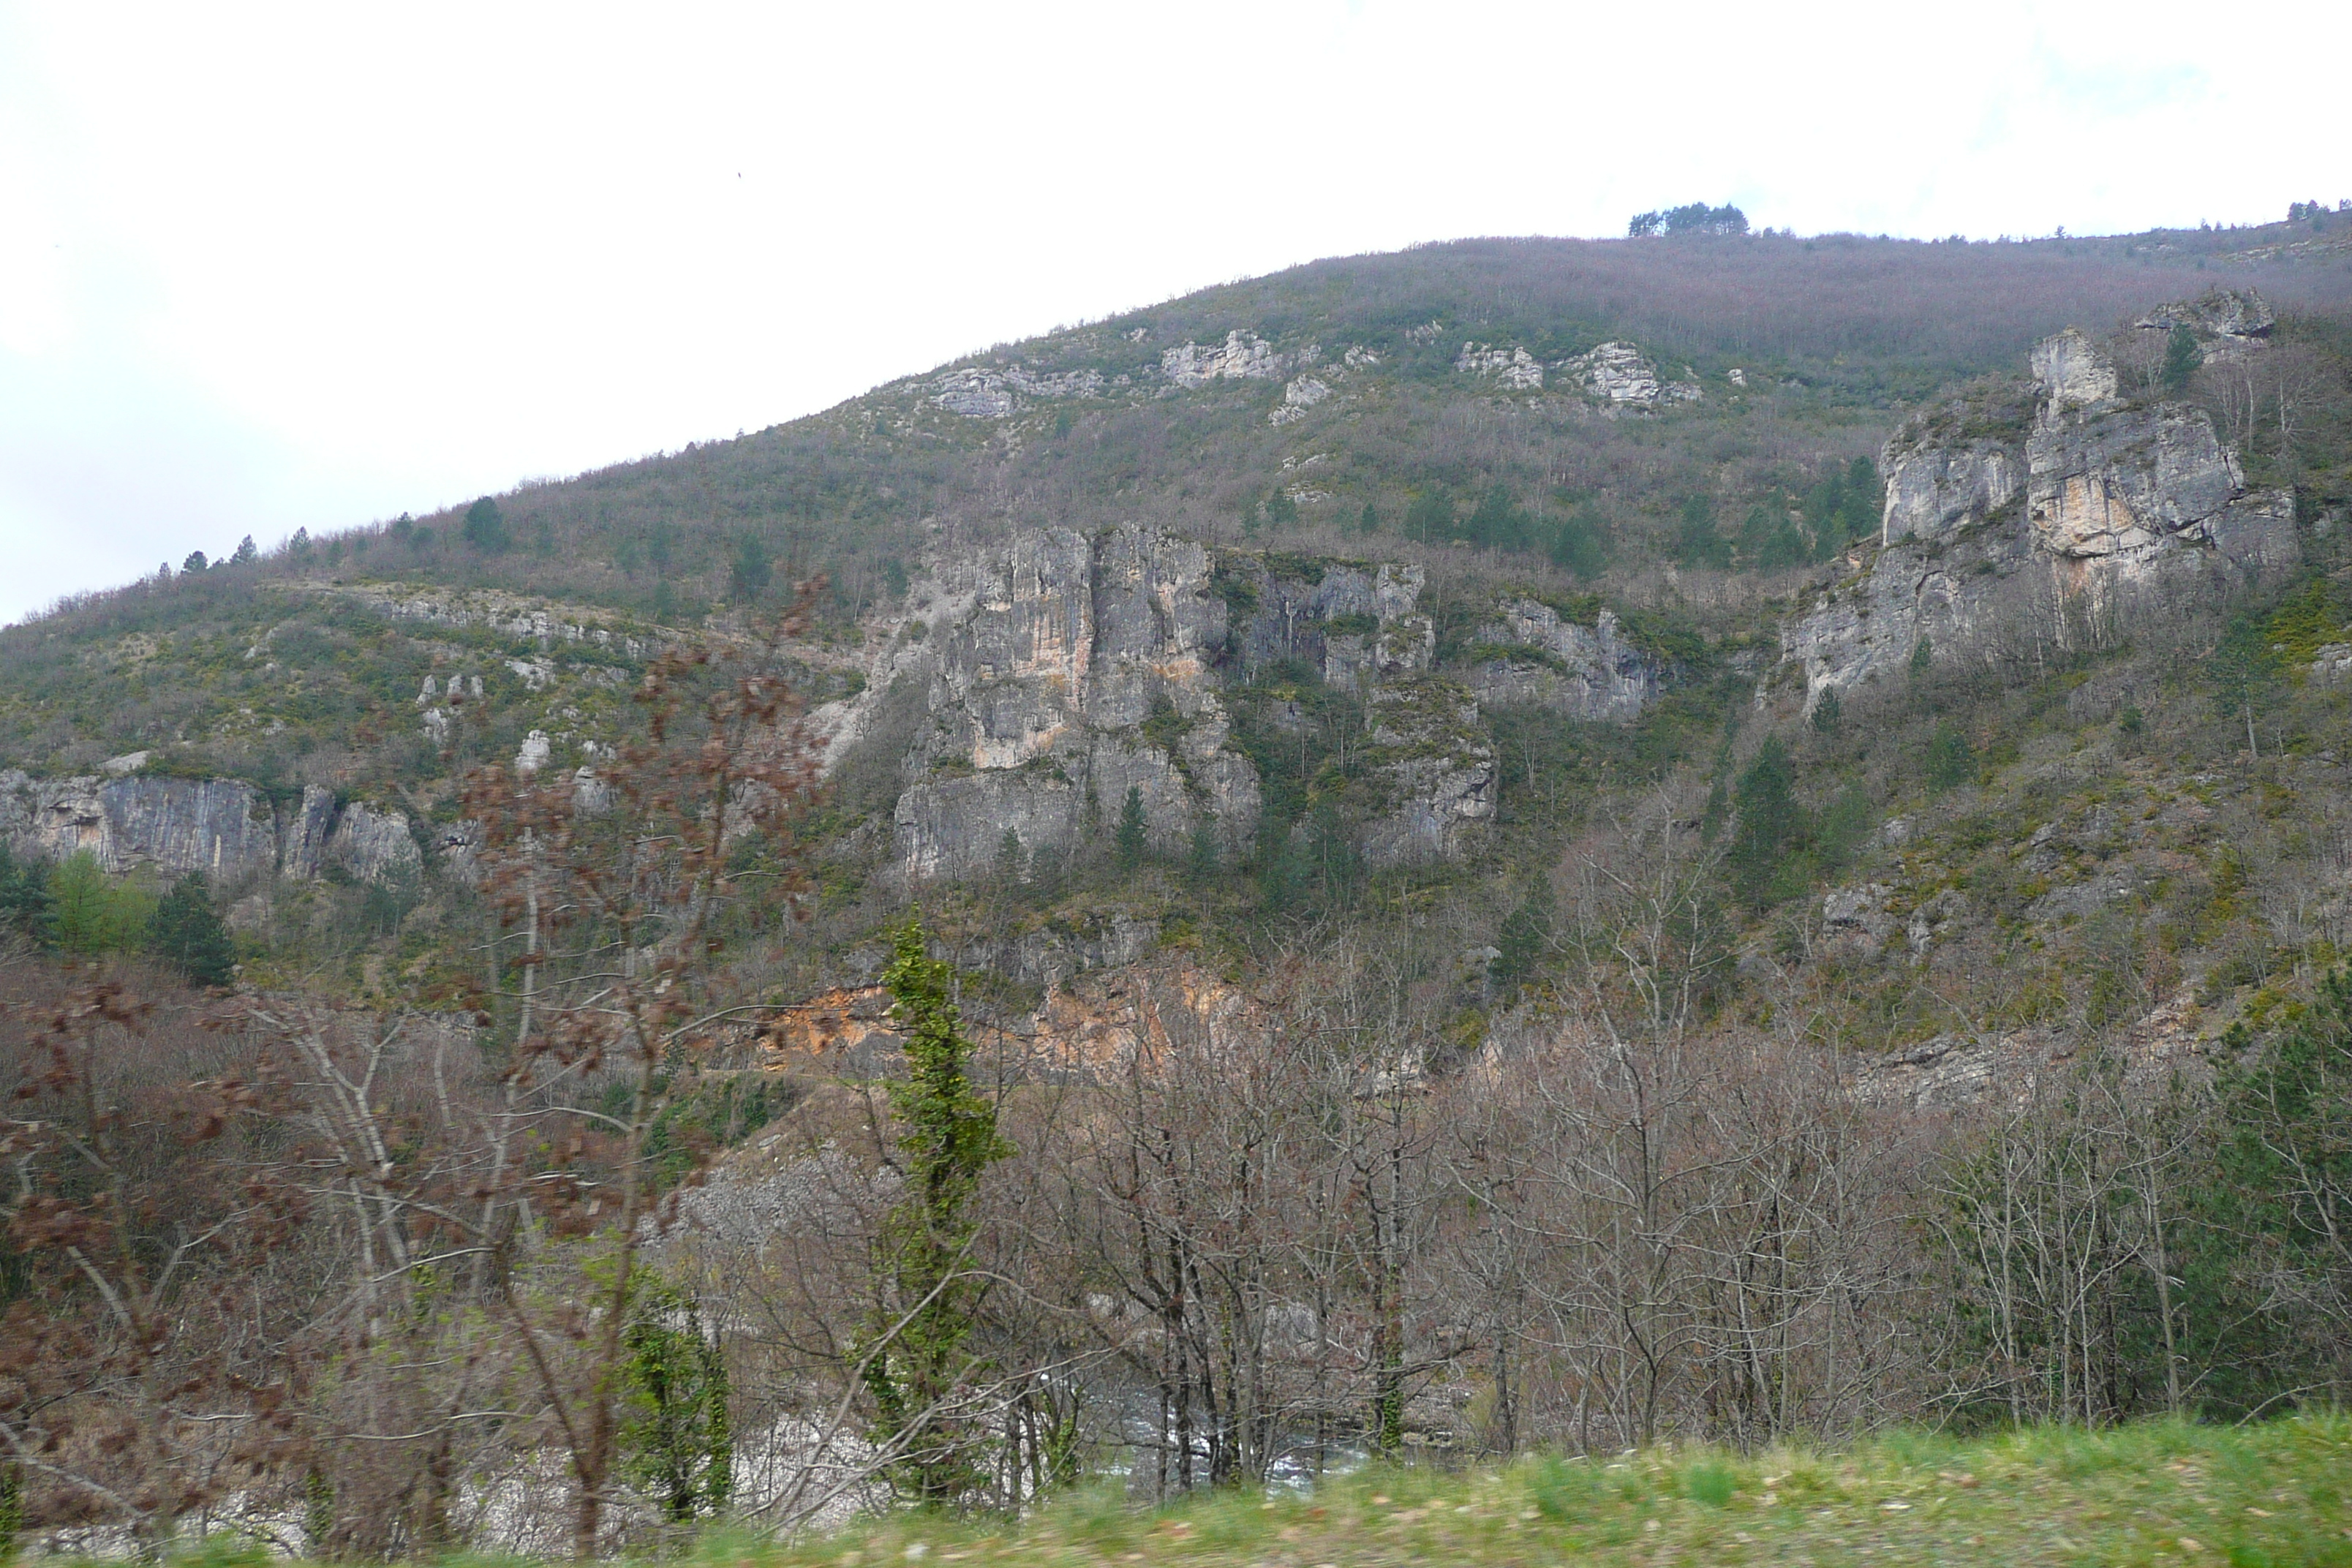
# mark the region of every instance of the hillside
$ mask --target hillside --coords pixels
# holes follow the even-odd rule
[[[807,700],[838,727],[834,893],[850,942],[917,879],[979,871],[1013,833],[1061,865],[1085,842],[1107,844],[1129,787],[1141,791],[1154,857],[1190,856],[1192,794],[1218,798],[1213,851],[1257,871],[1257,910],[1220,909],[1219,927],[1344,900],[1358,877],[1450,860],[1512,884],[1574,834],[1596,795],[1664,778],[1707,755],[1781,651],[1786,615],[1885,530],[1878,461],[1888,437],[1950,386],[2011,420],[2029,344],[2069,323],[2102,330],[2219,280],[2257,287],[2287,319],[2297,405],[2275,420],[2210,366],[2200,396],[2240,404],[2230,440],[2249,484],[2285,481],[2305,530],[2347,505],[2336,303],[2352,282],[2335,257],[2346,219],[2330,215],[2266,228],[1993,245],[1714,236],[1630,242],[1480,241],[1310,265],[959,362],[793,425],[499,498],[487,507],[298,542],[255,561],[132,586],[1,635],[0,763],[54,779],[138,754],[142,776],[242,780],[235,812],[284,816],[263,838],[236,830],[237,876],[292,867],[280,844],[299,816],[323,847],[353,801],[352,833],[406,823],[421,870],[458,822],[456,779],[473,760],[516,758],[537,731],[550,758],[574,767],[626,730],[626,689],[675,627],[737,624],[814,571],[828,583],[795,659]],[[1013,760],[1058,768],[1069,795],[1007,785],[930,697],[932,739],[886,689],[901,677],[968,688],[983,653],[905,649],[1028,533],[1111,527],[1205,545],[1179,587],[1198,624],[1117,657],[1197,664],[1189,684],[1082,696],[1189,738],[1157,764],[1037,740],[1038,714]],[[1435,733],[1413,719],[1365,767],[1348,742],[1372,701],[1424,710],[1458,686],[1485,710],[1450,772],[1403,781],[1404,755]],[[877,858],[858,824],[887,823],[901,809],[933,819]],[[18,812],[86,824],[104,814],[89,791],[75,803],[21,795]],[[478,700],[455,743],[437,692],[461,678]],[[970,752],[986,778],[935,781],[944,747]],[[1916,636],[1880,636],[1872,659],[1906,660]],[[979,791],[988,803],[943,816],[926,801]],[[1264,809],[1297,854],[1255,830]],[[1098,594],[1090,564],[1062,593]],[[1806,713],[1824,679],[1810,649]],[[1066,879],[1032,879],[1049,908]]]
[[[781,1525],[886,1496],[1020,1510],[1091,1471],[1215,1485],[1289,1474],[1307,1452],[1606,1453],[1687,1438],[1761,1452],[1805,1435],[2266,1414],[2339,1401],[2352,1382],[2352,1213],[2340,1125],[2352,1112],[2352,214],[2247,228],[1987,245],[1778,235],[1464,243],[1316,263],[967,357],[784,427],[158,576],[0,633],[0,907],[22,1171],[0,1290],[81,1334],[0,1369],[0,1426],[103,1384],[145,1415],[148,1504],[42,1480],[45,1526],[104,1515],[152,1535],[198,1505],[351,1553],[636,1548],[669,1520],[734,1510]],[[188,1415],[205,1389],[275,1412],[248,1443]],[[102,1313],[151,1289],[178,1337],[112,1339]],[[99,1292],[100,1215],[126,1282]]]

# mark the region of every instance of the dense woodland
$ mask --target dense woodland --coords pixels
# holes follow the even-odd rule
[[[152,770],[401,805],[436,846],[413,874],[263,888],[0,856],[0,1142],[8,1226],[0,1261],[0,1531],[142,1552],[210,1528],[336,1558],[647,1548],[716,1518],[797,1530],[866,1506],[1017,1510],[1078,1481],[1120,1476],[1137,1497],[1308,1476],[1370,1452],[1440,1465],[1546,1446],[1584,1453],[1685,1436],[1748,1446],[1912,1424],[2107,1423],[2158,1411],[2221,1421],[2341,1401],[2352,1372],[2351,689],[2320,668],[2352,635],[2352,216],[2303,204],[2285,225],[1987,246],[1740,233],[1713,210],[1612,243],[1484,241],[1315,263],[969,361],[1102,376],[1102,390],[967,419],[911,378],[803,422],[425,516],[228,552],[0,632],[0,765],[54,774],[143,748]],[[860,682],[858,650],[899,636],[926,562],[1041,521],[1089,528],[1138,519],[1248,552],[1421,563],[1442,667],[1474,657],[1480,605],[1507,584],[1586,619],[1606,605],[1673,676],[1664,698],[1622,725],[1496,708],[1496,818],[1458,862],[1375,871],[1352,849],[1363,701],[1297,660],[1223,670],[1235,738],[1261,776],[1266,824],[1251,851],[1156,854],[1115,805],[1085,852],[906,896],[877,838],[903,787],[892,710],[824,776],[802,716]],[[1782,620],[1874,552],[1883,440],[1930,399],[2010,420],[2026,346],[2068,323],[2111,335],[2126,378],[2210,411],[2253,482],[2292,490],[2305,563],[2287,582],[1967,658],[1921,643],[1904,679],[1801,712],[1775,676]],[[576,653],[563,700],[614,737],[589,774],[512,764],[533,720],[530,638],[402,614],[394,589],[543,605],[614,633]],[[1643,417],[1482,385],[1454,368],[1463,342],[1524,343],[1547,362],[1630,339],[1706,395]],[[1175,397],[1144,384],[1166,348],[1237,331],[1376,360],[1301,420],[1275,423],[1280,380],[1223,380]],[[2136,319],[2217,281],[2258,286],[2280,315],[2262,358],[2209,362]],[[1017,938],[1092,931],[1149,919],[1158,945],[1128,972],[1044,984],[1007,959]],[[880,986],[890,1050],[798,1049],[811,997]],[[1076,1062],[1029,1025],[1055,1001],[1125,1020],[1135,1051]],[[418,689],[488,672],[442,733],[420,729]],[[1992,1092],[1922,1092],[1934,1072],[1981,1060]]]

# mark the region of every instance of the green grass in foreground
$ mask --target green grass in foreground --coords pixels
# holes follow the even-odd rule
[[[712,1549],[717,1562],[903,1568],[912,1563],[1251,1565],[1255,1568],[1354,1568],[1372,1563],[1583,1564],[2102,1563],[2352,1564],[2352,1417],[2328,1415],[2232,1429],[2158,1422],[2098,1433],[2048,1429],[1969,1442],[1932,1436],[1898,1436],[1840,1455],[1780,1448],[1746,1458],[1709,1449],[1663,1449],[1611,1460],[1527,1459],[1497,1470],[1375,1469],[1328,1481],[1309,1498],[1228,1493],[1138,1512],[1108,1493],[1078,1497],[1020,1523],[899,1517],[785,1548]]]

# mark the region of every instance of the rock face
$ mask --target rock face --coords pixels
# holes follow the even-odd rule
[[[1018,365],[1005,368],[972,367],[946,373],[935,380],[929,402],[950,412],[975,418],[1007,418],[1019,407],[1019,395],[1046,399],[1099,395],[1106,384],[1101,373],[1090,370],[1054,373],[1034,371]]]
[[[1488,705],[1521,704],[1549,709],[1582,721],[1630,721],[1664,691],[1664,667],[1621,637],[1616,616],[1603,608],[1591,629],[1564,617],[1554,608],[1528,598],[1505,600],[1495,623],[1482,630],[1480,641],[1496,652],[1480,663],[1468,679],[1471,691]]]
[[[1658,404],[1666,390],[1654,363],[1633,343],[1611,341],[1564,363],[1560,368],[1592,395],[1613,405],[1646,407]]]
[[[1180,387],[1197,388],[1217,379],[1275,379],[1286,374],[1292,362],[1252,331],[1230,331],[1221,348],[1189,342],[1162,352],[1161,372],[1168,381]],[[1298,363],[1311,364],[1316,356],[1311,349],[1298,354]]]
[[[2290,492],[2248,492],[2241,467],[2203,411],[2180,402],[2138,402],[2120,396],[2116,369],[2095,342],[2070,329],[2034,348],[2031,381],[1979,384],[1907,421],[1886,443],[1880,463],[1887,482],[1880,554],[1865,573],[1835,589],[1783,632],[1783,654],[1803,667],[1808,710],[1826,693],[1899,675],[1924,637],[1935,657],[2000,657],[2004,649],[2067,644],[2124,616],[2135,595],[2187,592],[2290,570],[2299,557]]]
[[[1310,408],[1329,397],[1332,389],[1325,383],[1312,376],[1301,376],[1293,380],[1285,387],[1285,403],[1269,412],[1269,421],[1276,426],[1282,426],[1304,417]]]
[[[344,805],[335,819],[325,847],[324,865],[341,867],[360,881],[373,881],[397,875],[414,874],[420,867],[420,854],[406,815],[394,811],[380,811],[354,802]]]
[[[2290,493],[2249,495],[2236,455],[2223,445],[2206,412],[2180,403],[2132,404],[2118,399],[2114,367],[2087,338],[2071,330],[2040,344],[2032,360],[2039,407],[2026,447],[2026,512],[2035,544],[2057,561],[2066,592],[2102,595],[2117,583],[2142,582],[2185,552],[2216,552],[2232,565],[2258,570],[2293,565],[2296,550]],[[2094,574],[2082,564],[2095,560],[2105,568]]]
[[[1107,844],[1133,791],[1153,853],[1181,858],[1204,831],[1228,858],[1249,854],[1261,832],[1261,780],[1236,739],[1225,684],[1273,674],[1273,688],[1253,689],[1250,715],[1278,730],[1299,718],[1279,691],[1300,664],[1365,704],[1364,763],[1373,782],[1356,846],[1376,866],[1455,856],[1495,809],[1494,749],[1480,722],[1481,701],[1538,705],[1574,718],[1614,721],[1633,718],[1664,689],[1667,671],[1622,638],[1609,614],[1588,628],[1521,595],[1501,601],[1465,681],[1433,674],[1439,646],[1420,566],[1223,551],[1131,523],[1090,534],[1066,529],[1026,529],[982,556],[946,563],[915,593],[921,636],[901,635],[869,671],[862,696],[824,715],[831,766],[870,741],[907,781],[891,811],[892,863],[902,882],[1034,873],[1041,863]]]
[[[1522,346],[1507,347],[1465,342],[1453,364],[1456,373],[1485,375],[1508,390],[1540,390],[1544,384],[1544,367]]]
[[[1246,560],[1228,564],[1249,604],[1232,630],[1230,643],[1245,670],[1286,658],[1299,658],[1320,668],[1327,682],[1362,692],[1383,679],[1428,669],[1435,653],[1434,622],[1415,609],[1425,580],[1419,565],[1386,563],[1372,567],[1340,562],[1322,564],[1320,576],[1311,580],[1275,573]]]
[[[1012,1070],[1065,1079],[1158,1068],[1178,1039],[1220,1046],[1251,1037],[1262,1041],[1275,1033],[1276,1020],[1264,1005],[1224,978],[1181,957],[1149,955],[1153,933],[1148,924],[1112,918],[1091,937],[1038,950],[1049,956],[1032,973],[1001,952],[989,962],[1001,972],[1045,984],[1045,999],[1031,1015],[998,1019]],[[822,1064],[829,1070],[877,1077],[892,1071],[904,1041],[891,1027],[888,994],[877,984],[832,989],[780,1014],[758,1037],[772,1069]],[[1026,945],[1028,938],[1012,938],[1006,947]]]
[[[1478,705],[1467,688],[1452,680],[1424,677],[1384,685],[1371,696],[1370,762],[1385,789],[1385,807],[1367,830],[1363,849],[1368,865],[1382,868],[1453,858],[1460,854],[1470,833],[1495,815],[1496,784],[1493,747],[1479,726]]]
[[[913,759],[933,775],[904,791],[893,816],[898,866],[910,880],[979,873],[1007,855],[1066,854],[1117,816],[1130,787],[1140,794],[1154,849],[1173,854],[1202,821],[1233,850],[1248,844],[1258,818],[1257,776],[1246,759],[1228,745],[1229,721],[1207,665],[1226,638],[1228,605],[1210,590],[1211,562],[1204,547],[1129,525],[1093,538],[1065,530],[1029,531],[979,566],[975,581],[899,678],[922,681],[929,721]]]
[[[110,873],[151,864],[170,874],[198,870],[224,885],[271,874],[308,879],[339,867],[362,881],[415,869],[421,859],[405,816],[358,805],[338,805],[332,791],[309,785],[298,803],[275,807],[258,789],[242,781],[126,776],[37,780],[13,770],[0,773],[0,836],[16,854],[51,859],[87,850]]]
[[[1879,466],[1885,489],[1881,543],[1891,544],[1909,538],[1942,539],[2005,515],[2021,503],[2025,481],[2024,443],[2037,412],[2032,384],[2015,377],[1993,378],[1965,388],[1903,423],[1881,449]]]
[[[2159,307],[2134,324],[2141,330],[2168,333],[2177,326],[2188,326],[2200,340],[2219,340],[2224,349],[2255,347],[2266,340],[2275,326],[2275,314],[2257,291],[2217,289],[2196,300],[2172,302]]]

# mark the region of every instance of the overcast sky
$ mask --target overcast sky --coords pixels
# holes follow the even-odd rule
[[[1759,226],[1983,237],[2274,218],[2290,200],[2352,195],[2352,141],[2333,81],[2352,36],[2343,5],[1795,5],[1374,3],[633,5],[0,4],[0,621],[204,551],[360,523],[791,418],[975,348],[1314,258],[1472,235],[1614,235],[1633,210],[1697,199],[1738,202]]]

